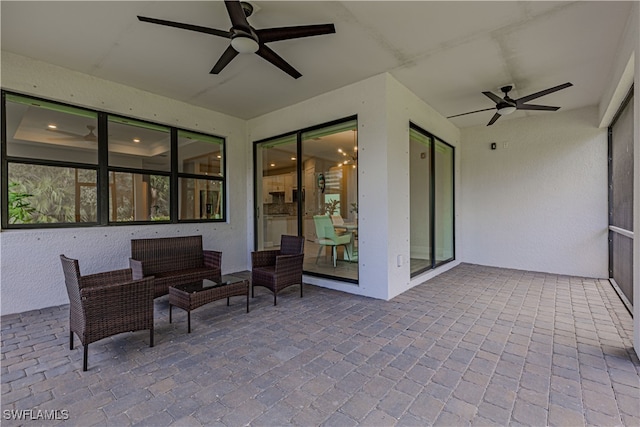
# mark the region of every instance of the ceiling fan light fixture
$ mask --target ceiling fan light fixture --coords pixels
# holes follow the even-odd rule
[[[509,105],[502,105],[504,106],[499,106],[497,113],[501,115],[507,115],[511,114],[516,111],[517,108],[515,106]]]
[[[243,35],[239,35],[234,37],[231,41],[231,45],[237,52],[242,54],[255,53],[259,49],[259,45],[253,38]]]

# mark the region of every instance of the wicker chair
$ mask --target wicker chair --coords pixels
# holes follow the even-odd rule
[[[303,297],[303,287],[302,278],[304,254],[304,237],[283,235],[281,237],[281,245],[279,250],[267,250],[252,252],[252,298],[254,295],[253,290],[255,286],[262,286],[271,290],[274,295],[274,305],[277,305],[277,293],[287,287],[293,285],[300,284],[300,297]]]
[[[154,281],[153,277],[132,281],[131,269],[126,269],[81,276],[77,260],[60,255],[64,274],[66,287],[70,302],[70,350],[74,348],[74,332],[78,335],[84,348],[83,371],[87,371],[88,345],[101,339],[124,332],[150,329],[150,347],[154,346],[154,301]]]

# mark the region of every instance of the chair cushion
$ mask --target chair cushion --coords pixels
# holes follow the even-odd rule
[[[276,279],[275,266],[266,266],[252,269],[252,283],[258,285],[263,285],[274,286]]]

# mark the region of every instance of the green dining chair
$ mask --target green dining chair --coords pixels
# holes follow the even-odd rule
[[[339,235],[336,234],[334,226],[330,217],[326,215],[315,215],[313,218],[320,247],[316,259],[316,265],[317,263],[321,252],[325,246],[332,246],[332,251],[333,267],[336,268],[337,254],[337,246],[344,246],[348,260],[350,261],[349,246],[352,241],[352,233],[347,233]]]

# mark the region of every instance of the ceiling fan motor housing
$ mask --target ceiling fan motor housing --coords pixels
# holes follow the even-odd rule
[[[252,14],[254,10],[254,8],[250,3],[242,1],[243,2],[240,2],[241,5],[244,13],[246,17],[250,17]]]

